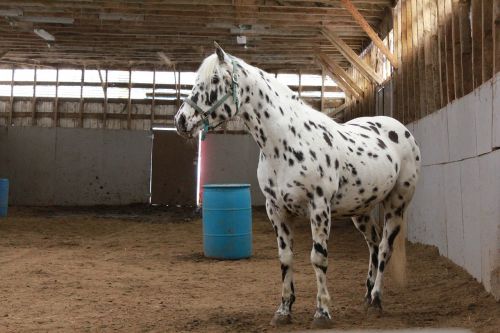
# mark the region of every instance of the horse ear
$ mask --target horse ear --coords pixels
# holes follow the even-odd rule
[[[216,51],[216,53],[218,57],[220,62],[224,62],[225,60],[225,53],[219,44],[215,41],[214,40],[214,44]]]

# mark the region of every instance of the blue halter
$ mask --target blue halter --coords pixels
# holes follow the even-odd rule
[[[209,116],[217,110],[231,95],[236,106],[236,111],[235,115],[239,114],[239,110],[238,85],[238,75],[236,74],[237,64],[236,60],[231,57],[231,61],[233,66],[232,81],[232,86],[231,91],[227,93],[222,97],[213,105],[209,109],[205,111],[200,108],[196,103],[189,98],[184,99],[184,102],[188,104],[196,110],[201,113],[202,118],[198,124],[202,123],[203,125],[201,136],[201,140],[205,140],[206,134],[210,129],[214,129],[221,125],[225,120],[221,122],[214,126],[210,125],[209,120]]]

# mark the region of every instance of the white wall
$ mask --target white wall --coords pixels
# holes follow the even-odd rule
[[[410,241],[419,242],[436,246],[441,254],[464,268],[498,299],[500,298],[500,73],[494,78],[466,96],[453,102],[442,109],[426,117],[408,125],[420,146],[423,166],[420,180],[408,216],[408,237]]]

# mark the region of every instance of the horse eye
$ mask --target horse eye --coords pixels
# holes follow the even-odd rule
[[[212,80],[212,84],[218,84],[219,82],[219,78],[217,77],[213,77]]]

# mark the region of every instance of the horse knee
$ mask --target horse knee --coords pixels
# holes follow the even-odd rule
[[[312,264],[318,267],[326,267],[328,263],[327,256],[327,252],[326,248],[321,247],[324,251],[318,250],[318,246],[315,245],[312,249],[311,252],[310,259]]]
[[[289,266],[292,264],[293,260],[293,255],[292,251],[288,250],[289,251],[280,251],[279,255],[279,259],[282,264]]]

